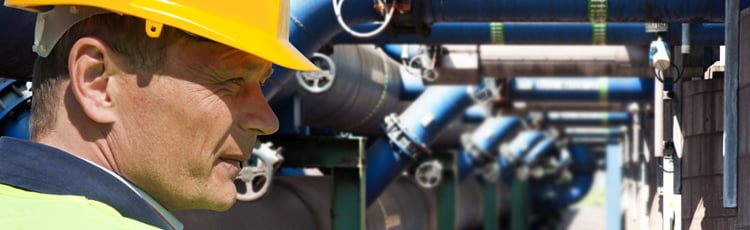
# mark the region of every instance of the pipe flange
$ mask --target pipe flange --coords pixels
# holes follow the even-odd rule
[[[401,124],[395,114],[390,114],[384,118],[384,130],[386,135],[389,139],[390,144],[396,152],[415,161],[419,155],[430,155],[431,153],[430,149],[424,144],[418,141],[416,137],[404,127]]]
[[[495,157],[493,157],[488,153],[479,149],[474,142],[471,141],[471,134],[468,134],[468,133],[461,136],[461,141],[465,149],[469,154],[477,163],[481,165],[487,163],[495,161]]]
[[[237,187],[237,191],[236,200],[247,202],[257,200],[264,196],[267,192],[273,179],[274,170],[278,168],[283,160],[283,158],[280,153],[282,148],[273,149],[271,143],[264,143],[253,150],[253,155],[244,164],[238,175],[235,178],[235,184]]]
[[[314,53],[310,60],[313,63],[321,70],[317,71],[308,72],[302,71],[297,71],[296,76],[298,82],[301,87],[311,93],[321,93],[330,89],[335,81],[336,73],[336,67],[334,61],[329,57],[320,53]]]
[[[442,174],[443,166],[439,161],[435,160],[427,160],[429,161],[422,162],[417,168],[415,172],[415,178],[418,184],[424,188],[430,189],[435,187],[439,185],[442,179]]]

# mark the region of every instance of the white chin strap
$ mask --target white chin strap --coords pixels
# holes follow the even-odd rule
[[[98,14],[111,13],[110,11],[98,8],[81,6],[61,5],[59,6],[55,6],[50,10],[37,13],[37,17],[35,31],[34,42],[32,50],[42,57],[47,57],[57,42],[67,30],[77,23],[84,19]]]

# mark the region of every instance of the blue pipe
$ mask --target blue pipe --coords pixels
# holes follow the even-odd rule
[[[552,21],[574,21],[578,22],[597,21],[622,22],[644,22],[648,21],[667,22],[724,22],[724,5],[711,0],[695,0],[691,1],[677,0],[664,0],[660,1],[638,0],[570,1],[528,0],[511,0],[497,1],[475,0],[433,0],[425,3],[426,21],[527,21],[531,22]],[[740,0],[741,9],[750,5],[750,0]]]
[[[290,0],[290,17],[289,40],[301,53],[309,57],[315,52],[322,47],[334,36],[342,30],[337,21],[333,8],[331,0]],[[285,86],[294,73],[293,71],[275,65],[275,70],[268,84],[264,84],[263,90],[264,94],[269,100],[272,105],[280,103],[285,103],[287,99],[293,95],[297,87],[287,87]],[[350,1],[345,2],[342,6],[342,16],[349,25],[355,25],[370,21],[376,21],[379,17],[374,9],[371,1]]]
[[[520,118],[512,116],[506,117],[494,117],[486,119],[470,136],[470,142],[483,154],[487,154],[496,155],[498,150],[497,149],[501,143],[506,141],[515,136],[516,132],[523,126]]]
[[[499,152],[498,148],[501,143],[508,141],[515,136],[522,127],[521,119],[513,116],[507,117],[494,117],[486,119],[476,130],[472,132],[467,143],[470,146],[463,146],[462,150],[459,155],[459,162],[458,166],[459,176],[459,180],[465,179],[477,165],[495,160]]]
[[[387,186],[405,170],[422,150],[436,138],[440,130],[447,126],[449,122],[461,115],[473,102],[469,86],[431,86],[402,113],[398,116],[397,121],[391,125],[386,125],[385,130],[388,135],[377,139],[367,150],[366,157],[367,161],[366,176],[366,202],[368,206],[384,191]],[[387,130],[391,128],[387,126],[399,126],[405,139],[399,138]]]
[[[440,22],[432,25],[429,35],[425,37],[414,34],[400,34],[396,36],[383,34],[367,39],[353,37],[347,33],[340,33],[332,39],[333,44],[369,43],[400,47],[392,44],[518,44],[532,45],[555,44],[583,45],[598,44],[625,45],[641,45],[648,44],[656,39],[656,34],[646,32],[645,23],[609,23],[603,24],[581,23],[516,23],[486,22]],[[703,46],[715,46],[724,44],[724,23],[695,23],[690,25],[690,45]],[[673,45],[682,45],[682,24],[669,24],[666,32],[662,33],[662,39]],[[356,26],[357,30],[371,30],[376,28],[379,24],[366,23]],[[389,51],[400,60],[401,49]]]
[[[536,163],[543,157],[554,151],[556,152],[557,148],[554,139],[546,138],[535,145],[523,158],[523,163],[527,165],[532,165]]]
[[[509,186],[511,183],[515,166],[519,164],[524,157],[537,143],[544,139],[543,132],[535,130],[536,131],[524,132],[518,135],[511,143],[508,152],[502,154],[498,160],[498,163],[500,167],[500,173],[503,180]]]
[[[615,128],[589,129],[576,129],[566,128],[564,133],[568,136],[573,137],[598,137],[605,138],[612,137],[617,138],[622,137],[625,133],[624,129],[613,127]]]
[[[572,112],[547,112],[542,116],[546,125],[561,126],[613,126],[628,125],[632,123],[630,113],[624,112],[596,112],[592,113],[578,112],[580,113]]]
[[[9,136],[24,139],[29,139],[30,135],[29,130],[29,125],[31,97],[31,93],[27,88],[25,82],[8,79],[0,79],[0,110],[0,136]]]
[[[527,77],[518,77],[510,80],[510,93],[513,100],[520,101],[541,101],[545,102],[566,101],[590,101],[613,102],[649,102],[653,100],[653,96],[654,78],[622,77],[596,78],[581,78],[561,77],[549,78],[537,77],[533,78]]]
[[[559,210],[577,202],[586,195],[592,185],[595,168],[595,162],[593,156],[587,147],[582,145],[572,144],[568,147],[572,159],[572,163],[569,167],[573,177],[572,180],[565,183],[557,183],[547,180],[531,181],[532,205],[545,211],[554,210]]]

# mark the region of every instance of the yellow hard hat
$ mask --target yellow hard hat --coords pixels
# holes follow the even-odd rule
[[[168,25],[244,51],[290,69],[306,71],[314,71],[318,68],[288,42],[289,24],[289,5],[287,0],[234,1],[227,3],[215,0],[5,0],[5,6],[38,12],[34,49],[40,56],[47,56],[54,45],[64,32],[79,21],[92,15],[111,12],[135,16],[146,20],[146,32],[148,36],[159,37],[163,25]],[[45,20],[50,17],[54,19]]]

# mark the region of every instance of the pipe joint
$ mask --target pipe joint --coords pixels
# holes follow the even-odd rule
[[[401,123],[395,113],[385,117],[384,122],[385,124],[384,129],[385,133],[389,140],[389,144],[391,145],[395,152],[412,160],[416,160],[421,155],[430,155],[431,153],[430,149],[425,144],[418,141],[417,137],[413,134],[405,127]]]

